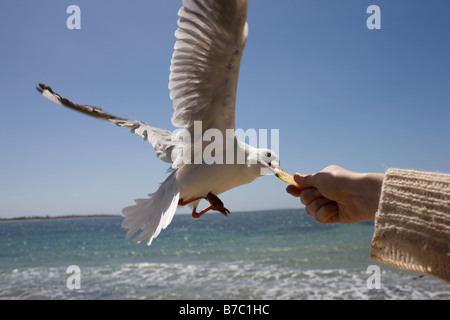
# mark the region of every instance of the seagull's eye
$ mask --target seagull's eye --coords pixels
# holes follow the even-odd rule
[[[270,152],[267,152],[266,155],[267,157],[271,157],[272,156]]]

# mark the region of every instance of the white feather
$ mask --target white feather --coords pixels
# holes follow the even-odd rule
[[[123,213],[126,217],[122,223],[122,227],[129,229],[126,235],[127,240],[132,237],[140,228],[141,232],[135,240],[138,243],[148,238],[149,240],[148,245],[150,245],[151,241],[158,236],[161,230],[166,228],[171,222],[178,205],[179,195],[179,191],[176,183],[175,182],[175,173],[173,172],[160,186],[156,192],[147,199],[135,199],[136,204],[123,209]]]

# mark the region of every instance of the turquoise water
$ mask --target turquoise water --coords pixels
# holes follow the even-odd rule
[[[279,210],[271,211],[233,213],[227,217],[217,213],[208,214],[196,220],[189,215],[176,215],[170,226],[155,239],[150,247],[125,240],[125,231],[120,226],[121,218],[94,218],[63,220],[20,221],[0,223],[0,299],[7,299],[450,299],[450,287],[442,281],[428,276],[423,277],[375,263],[369,259],[370,242],[373,232],[373,223],[365,223],[350,225],[328,225],[318,224],[301,210]],[[77,265],[80,269],[80,289],[72,290],[67,287],[67,280],[72,274],[66,272],[69,265]],[[368,289],[367,280],[371,274],[366,272],[370,265],[380,266],[380,289]]]

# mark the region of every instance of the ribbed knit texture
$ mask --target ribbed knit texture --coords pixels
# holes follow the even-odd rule
[[[389,169],[386,173],[383,184],[379,207],[375,219],[375,231],[371,246],[371,259],[409,271],[432,275],[450,282],[450,271],[449,267],[450,253],[450,175],[437,173],[429,173],[399,169]]]

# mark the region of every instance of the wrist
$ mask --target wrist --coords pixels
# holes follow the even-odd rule
[[[359,189],[360,195],[366,199],[364,199],[365,215],[368,220],[374,220],[376,211],[377,211],[380,199],[381,191],[384,178],[384,173],[362,173],[360,177]]]

